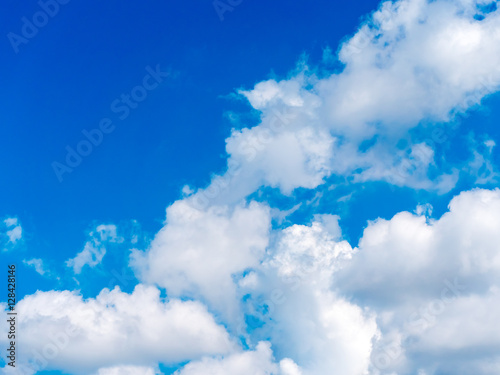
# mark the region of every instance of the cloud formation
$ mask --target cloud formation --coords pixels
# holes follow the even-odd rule
[[[34,268],[36,272],[43,276],[46,275],[50,274],[50,273],[46,268],[42,259],[34,258],[33,259],[27,260],[23,260],[23,263],[28,266],[30,266]]]
[[[357,247],[343,239],[338,215],[316,215],[310,224],[272,227],[270,202],[256,203],[254,194],[263,186],[272,187],[289,196],[296,188],[315,189],[332,176],[340,176],[349,182],[384,181],[390,184],[444,193],[456,186],[460,169],[475,176],[477,184],[494,181],[497,173],[491,157],[495,143],[489,138],[479,145],[474,137],[468,162],[453,164],[435,147],[447,140],[446,131],[455,127],[457,115],[477,107],[485,97],[498,90],[500,79],[500,13],[490,0],[405,0],[383,3],[338,50],[343,70],[327,74],[304,64],[287,79],[259,82],[251,89],[238,91],[261,116],[258,126],[234,129],[226,142],[228,170],[214,177],[207,189],[183,189],[184,197],[167,208],[165,224],[145,251],[132,250],[130,264],[141,282],[132,294],[105,289],[94,299],[84,300],[74,292],[38,292],[18,303],[27,350],[37,351],[48,367],[76,373],[155,375],[158,363],[187,363],[175,374],[310,375],[328,374],[373,375],[456,373],[494,375],[500,370],[500,334],[496,320],[499,314],[500,266],[500,190],[478,189],[462,193],[451,200],[448,212],[436,220],[429,217],[430,206],[419,206],[415,213],[399,212],[390,220],[376,219],[368,224]],[[84,266],[95,267],[106,253],[106,244],[120,241],[115,225],[98,226],[81,252],[65,263],[78,275]],[[42,353],[62,339],[51,332],[72,332],[53,358]],[[20,233],[11,232],[9,239],[20,240]],[[159,287],[168,297],[161,300]],[[417,129],[430,136],[422,138]]]
[[[226,319],[233,323],[238,309],[238,303],[233,277],[259,264],[267,246],[270,227],[270,216],[268,208],[254,202],[246,206],[238,206],[233,209],[226,207],[211,207],[205,211],[194,208],[186,201],[178,201],[167,209],[167,220],[165,226],[156,236],[146,253],[136,251],[132,253],[131,263],[142,281],[150,283],[154,283],[166,289],[169,295],[179,297],[201,298]]]

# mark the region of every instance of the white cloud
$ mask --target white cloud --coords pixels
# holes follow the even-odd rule
[[[18,219],[16,218],[8,218],[4,220],[4,224],[8,227],[18,226]]]
[[[288,358],[286,358],[281,361],[280,362],[280,366],[281,374],[284,375],[302,375],[302,372],[298,365],[293,362],[294,361]]]
[[[500,256],[496,244],[500,238],[498,233],[495,229],[500,221],[500,190],[477,190],[462,193],[450,202],[450,211],[437,220],[429,222],[425,216],[419,216],[406,212],[399,213],[390,220],[379,219],[369,225],[359,243],[359,253],[350,264],[342,281],[344,289],[360,292],[373,300],[395,303],[400,298],[416,299],[424,292],[433,294],[432,286],[441,285],[444,279],[452,280],[458,276],[471,287],[477,283],[474,279],[478,277],[492,281],[498,280],[496,273],[500,268]],[[370,284],[365,283],[367,279],[371,280]]]
[[[21,226],[15,226],[14,228],[7,231],[6,233],[9,238],[9,242],[13,243],[14,244],[22,238],[22,230]]]
[[[263,184],[274,187],[279,187],[285,194],[289,194],[297,187],[314,188],[323,183],[323,179],[331,173],[332,147],[335,139],[326,131],[315,129],[311,126],[302,128],[272,133],[271,130],[261,127],[239,131],[235,131],[227,141],[227,151],[231,156],[231,161],[243,167],[239,178],[249,180],[256,178],[259,185]]]
[[[34,267],[36,272],[43,276],[43,275],[51,273],[45,268],[45,266],[42,259],[32,258],[34,259],[27,260],[23,260],[23,262],[25,265]]]
[[[153,287],[138,285],[132,294],[123,293],[117,288],[111,291],[105,289],[94,299],[83,300],[81,296],[68,291],[38,292],[22,299],[17,305],[19,332],[23,332],[23,350],[26,355],[18,358],[20,365],[26,360],[35,361],[30,364],[36,369],[57,369],[75,374],[85,374],[92,373],[101,369],[99,374],[110,374],[116,370],[104,369],[119,364],[126,366],[150,366],[159,362],[166,363],[175,363],[199,358],[203,356],[229,353],[236,348],[223,327],[217,324],[201,303],[171,299],[165,302],[161,300],[159,290]],[[4,331],[1,341],[8,337]]]
[[[177,201],[167,209],[167,219],[165,225],[152,242],[149,249],[144,253],[136,251],[132,254],[131,263],[142,281],[150,283],[155,283],[167,290],[168,295],[201,298],[208,302],[210,306],[231,320],[237,311],[237,303],[235,286],[233,282],[233,276],[243,272],[247,269],[258,265],[267,245],[270,222],[270,216],[268,208],[254,202],[245,207],[239,205],[233,209],[225,207],[210,207],[207,211],[195,209],[188,200]]]
[[[90,239],[85,245],[83,250],[73,258],[66,261],[66,266],[73,268],[73,272],[76,274],[80,274],[83,267],[87,265],[92,268],[101,263],[103,258],[106,253],[106,245],[112,243],[119,243],[123,241],[123,238],[117,235],[117,229],[115,225],[109,224],[111,225],[100,225],[96,227],[95,232],[91,231],[89,235]]]
[[[3,220],[4,225],[6,229],[5,234],[1,236],[4,237],[3,241],[4,251],[13,249],[15,245],[17,245],[22,239],[22,234],[23,232],[22,227],[17,218],[8,218]]]
[[[495,318],[500,312],[498,296],[500,288],[500,254],[498,250],[500,218],[500,190],[477,190],[462,193],[451,201],[448,212],[437,220],[430,220],[424,216],[403,212],[396,215],[390,220],[377,220],[371,223],[365,231],[351,262],[338,273],[334,287],[344,295],[353,297],[358,305],[368,307],[377,313],[377,322],[382,335],[372,356],[374,365],[383,369],[382,374],[410,372],[420,368],[430,374],[446,372],[454,373],[467,367],[464,373],[494,374],[496,370],[482,370],[485,364],[495,360],[500,344],[500,333],[496,328]]]
[[[241,292],[252,296],[247,302],[247,313],[264,322],[265,326],[256,329],[256,334],[271,338],[273,345],[282,356],[292,358],[303,370],[304,374],[319,374],[328,373],[333,369],[344,374],[363,374],[368,368],[370,358],[372,343],[377,334],[377,327],[372,314],[349,302],[330,289],[336,273],[353,255],[353,250],[347,242],[341,240],[336,218],[325,215],[318,218],[311,226],[295,225],[284,230],[260,272],[260,279],[258,285],[249,287]],[[292,374],[298,371],[284,361],[283,365]]]
[[[424,0],[404,0],[393,3],[385,2],[373,16],[372,22],[362,26],[355,36],[343,45],[339,55],[346,68],[344,72],[321,83],[321,90],[329,92],[329,113],[337,126],[342,126],[346,132],[366,127],[368,123],[380,121],[383,127],[397,127],[406,130],[425,118],[438,121],[448,121],[454,109],[465,109],[491,91],[497,90],[500,79],[498,64],[500,49],[498,42],[500,37],[499,12],[487,14],[483,21],[474,20],[474,16],[477,12],[477,0],[428,2]]]

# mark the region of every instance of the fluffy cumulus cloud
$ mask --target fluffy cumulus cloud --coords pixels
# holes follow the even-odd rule
[[[248,269],[257,266],[266,249],[270,224],[270,216],[268,208],[255,202],[245,206],[238,206],[234,208],[212,206],[206,210],[198,210],[188,200],[177,202],[168,208],[166,225],[157,235],[146,253],[136,251],[132,255],[132,264],[143,281],[157,284],[166,289],[168,294],[174,296],[188,296],[194,298],[201,298],[227,318],[232,318],[237,309],[236,289],[232,278]]]
[[[340,60],[347,65],[344,73],[322,82],[320,88],[331,92],[329,113],[335,121],[335,125],[349,132],[360,128],[375,131],[374,127],[365,127],[371,122],[381,122],[386,127],[407,128],[413,126],[424,118],[447,122],[455,109],[465,109],[481,100],[482,96],[498,88],[500,73],[498,62],[500,55],[498,41],[500,37],[499,14],[495,12],[483,15],[483,19],[479,20],[480,6],[495,1],[444,1],[430,2],[423,0],[404,0],[396,2],[385,2],[373,16],[372,21],[362,26],[356,35],[342,46],[339,54]]]
[[[340,239],[340,234],[335,217],[327,216],[318,216],[316,221],[309,226],[295,225],[284,230],[261,268],[251,282],[242,283],[243,292],[247,297],[245,301],[246,313],[254,319],[254,336],[271,337],[271,341],[280,355],[292,358],[305,374],[318,374],[331,372],[333,368],[340,374],[362,374],[367,370],[370,360],[372,341],[378,333],[374,317],[370,311],[361,308],[333,291],[331,285],[337,272],[352,258],[354,251],[348,243]]]
[[[454,373],[467,368],[464,373],[495,374],[499,368],[494,366],[489,370],[485,370],[486,363],[498,362],[498,351],[500,347],[500,334],[494,321],[500,310],[498,302],[500,283],[500,254],[498,250],[500,217],[500,190],[478,190],[461,193],[451,201],[448,212],[438,220],[429,220],[424,216],[403,212],[396,215],[390,220],[378,220],[370,224],[365,231],[356,254],[348,265],[340,271],[334,286],[344,294],[352,297],[359,305],[369,308],[377,313],[377,322],[382,335],[372,355],[372,368],[383,374],[406,373],[419,368],[427,374]]]
[[[69,259],[66,263],[67,266],[72,268],[75,274],[80,274],[84,266],[94,267],[101,263],[102,260],[106,253],[106,245],[113,243],[118,243],[123,241],[123,238],[117,235],[117,227],[111,224],[107,225],[102,224],[96,227],[95,230],[89,233],[90,240],[86,242],[83,250],[77,254],[75,258]]]
[[[286,195],[298,187],[315,188],[331,173],[332,151],[335,139],[326,128],[322,127],[318,122],[316,110],[320,107],[321,99],[301,87],[305,82],[305,77],[301,75],[291,80],[278,82],[270,81],[257,84],[254,90],[240,92],[249,100],[253,107],[264,113],[262,124],[252,129],[245,128],[240,131],[234,131],[227,141],[227,152],[231,156],[230,163],[241,166],[241,174],[238,179],[245,180],[255,179],[258,185],[265,184],[274,187],[279,187]]]
[[[83,300],[80,295],[67,291],[38,292],[25,298],[17,304],[17,310],[19,318],[18,331],[23,332],[22,349],[25,355],[19,357],[21,366],[39,371],[53,369],[57,369],[76,374],[86,374],[98,371],[98,374],[117,374],[117,365],[123,366],[131,374],[150,374],[150,370],[127,366],[150,366],[159,362],[166,363],[175,363],[198,358],[207,355],[231,353],[235,347],[224,327],[217,324],[203,305],[198,302],[173,299],[166,301],[161,300],[159,289],[138,285],[132,294],[123,293],[117,288],[111,291],[105,289],[94,299]],[[1,336],[6,337],[6,332]],[[31,362],[21,363],[27,360]]]

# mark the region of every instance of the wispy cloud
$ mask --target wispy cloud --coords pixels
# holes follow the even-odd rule
[[[84,266],[88,266],[92,268],[100,264],[106,253],[106,245],[114,243],[119,243],[123,241],[122,237],[118,236],[117,231],[117,227],[112,224],[105,225],[103,224],[96,227],[95,230],[90,232],[89,235],[90,239],[86,242],[83,250],[77,254],[75,258],[70,259],[66,261],[66,266],[73,268],[73,272],[76,274],[80,274]]]
[[[11,218],[7,218],[3,220],[4,227],[3,242],[4,252],[12,249],[22,241],[23,232],[22,227],[17,218],[13,217]]]

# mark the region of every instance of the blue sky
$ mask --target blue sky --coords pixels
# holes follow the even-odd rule
[[[454,358],[464,373],[494,374],[500,367],[500,359],[481,347],[500,347],[500,342],[486,334],[453,338],[450,327],[474,310],[466,302],[476,299],[477,312],[500,309],[495,302],[500,258],[494,247],[499,203],[498,170],[500,55],[500,12],[490,0],[403,0],[382,4],[377,1],[222,1],[148,3],[49,1],[25,3],[7,0],[0,14],[4,37],[0,47],[1,108],[0,167],[4,182],[0,187],[2,265],[15,263],[18,268],[17,294],[21,311],[20,329],[31,333],[48,318],[54,332],[63,332],[69,320],[80,332],[35,374],[159,374],[194,375],[204,373],[314,375],[337,369],[339,374],[405,374],[434,375],[456,373]],[[111,346],[120,341],[120,331],[130,329],[130,340],[148,341],[142,354],[121,356],[114,352],[76,356],[92,343],[93,332],[75,312],[90,305]],[[458,278],[468,284],[468,291],[451,302],[440,300],[444,313],[433,314],[433,323],[418,331],[404,323],[413,311],[434,302],[448,281]],[[134,325],[141,318],[128,316],[140,300],[163,335],[176,331],[179,337],[153,338]],[[42,332],[26,342],[19,340],[19,364],[29,364],[35,351],[43,352],[50,340]],[[275,291],[289,290],[285,277],[298,277],[301,286],[280,303]],[[200,340],[190,331],[186,313],[199,323]],[[476,358],[458,361],[460,351],[478,350]],[[25,22],[46,22],[30,35]],[[46,306],[51,299],[67,301],[53,311]],[[68,153],[83,153],[73,165],[68,165]],[[290,327],[297,305],[301,305],[297,326]],[[305,333],[310,321],[322,334]],[[450,343],[434,339],[449,333]],[[87,133],[99,134],[91,146]],[[398,355],[390,355],[392,342],[396,343]],[[454,347],[463,338],[473,344]],[[376,360],[391,358],[385,368]],[[486,333],[490,317],[482,317]],[[4,361],[2,373],[12,374]],[[132,343],[125,351],[138,352]]]

